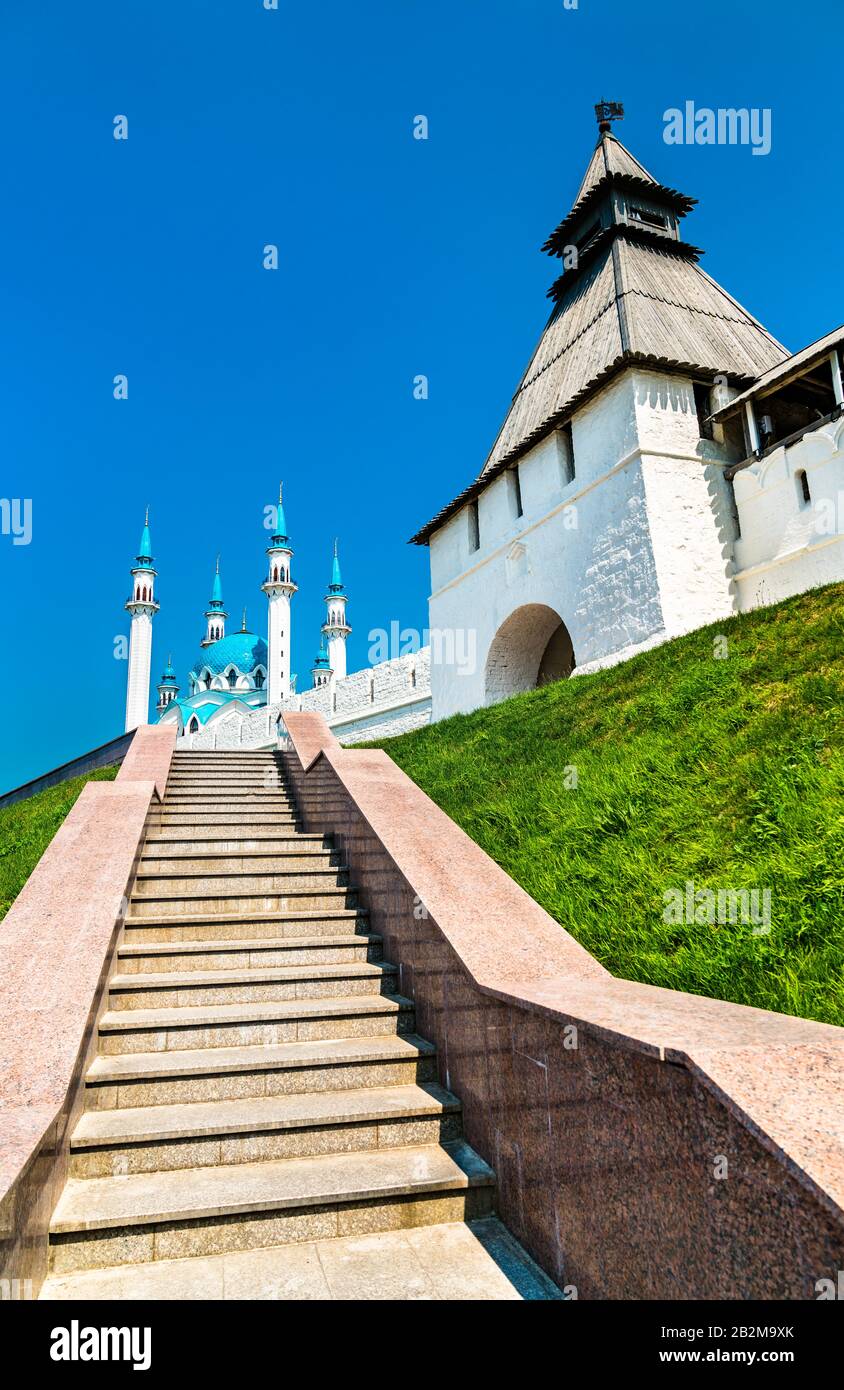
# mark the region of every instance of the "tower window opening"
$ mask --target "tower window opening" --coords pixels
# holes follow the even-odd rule
[[[470,552],[477,552],[480,547],[479,512],[477,499],[473,499],[469,504],[467,510],[468,517],[469,547]]]
[[[693,385],[694,399],[697,415],[699,438],[713,439],[713,427],[709,417],[711,413],[711,400],[709,387],[696,381]]]
[[[798,494],[801,507],[811,503],[811,491],[807,475],[805,470],[799,470],[796,475],[799,492]]]
[[[264,673],[259,669],[255,674],[255,689],[262,689],[264,685]]]
[[[416,670],[415,666],[410,669],[410,686],[415,689],[417,684],[417,679]]]
[[[188,732],[195,733],[199,731],[199,724],[197,718],[193,717],[190,722],[188,728]]]
[[[507,486],[511,512],[514,518],[520,518],[523,514],[523,506],[519,467],[517,463],[513,468],[509,469],[507,473]]]
[[[275,566],[273,570],[273,582],[278,582],[279,575],[277,566]]]
[[[662,229],[666,229],[668,224],[665,215],[657,211],[639,206],[630,206],[629,213],[631,220],[650,227],[657,227]]]
[[[374,704],[375,700],[375,681],[373,676],[370,676],[369,685],[369,697],[370,703]]]
[[[575,463],[572,428],[571,423],[567,423],[558,429],[556,433],[556,438],[562,486],[565,487],[575,479]]]

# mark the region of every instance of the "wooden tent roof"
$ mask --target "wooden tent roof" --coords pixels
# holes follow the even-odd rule
[[[560,296],[537,345],[488,458],[476,479],[413,536],[412,543],[423,544],[453,513],[484,488],[492,478],[561,424],[594,392],[620,370],[637,363],[707,377],[719,374],[742,388],[783,361],[788,351],[697,264],[697,251],[680,242],[643,235],[628,226],[610,226],[596,253],[558,284]],[[629,161],[653,184],[655,198],[661,188],[613,136],[603,136],[593,156],[577,198],[601,179],[598,155],[609,147],[618,170]],[[662,197],[683,197],[668,189]]]

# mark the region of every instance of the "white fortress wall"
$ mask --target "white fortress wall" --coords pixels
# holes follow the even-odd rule
[[[739,607],[743,610],[774,603],[793,594],[844,578],[844,423],[841,419],[821,425],[787,448],[781,446],[735,474],[734,485],[742,535],[736,544],[736,581]],[[811,500],[805,501],[799,473],[805,472]]]

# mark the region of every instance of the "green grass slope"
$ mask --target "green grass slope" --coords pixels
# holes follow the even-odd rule
[[[614,668],[537,690],[381,744],[413,779],[580,942],[617,976],[844,1025],[844,585],[833,585],[693,633]],[[724,923],[664,921],[667,889],[770,889],[770,931],[754,934],[753,924]]]
[[[117,767],[101,769],[49,788],[27,799],[0,810],[0,919],[4,916],[88,781],[114,780],[118,771]]]

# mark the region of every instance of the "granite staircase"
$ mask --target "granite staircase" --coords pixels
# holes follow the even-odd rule
[[[166,793],[147,836],[98,1031],[98,1052],[85,1077],[85,1106],[71,1136],[69,1176],[51,1222],[51,1271],[42,1298],[396,1297],[553,1298],[560,1295],[494,1218],[494,1174],[462,1138],[460,1102],[438,1083],[435,1049],[414,1033],[414,1005],[397,990],[397,978],[329,836],[304,832],[278,756],[273,752],[175,753]]]

